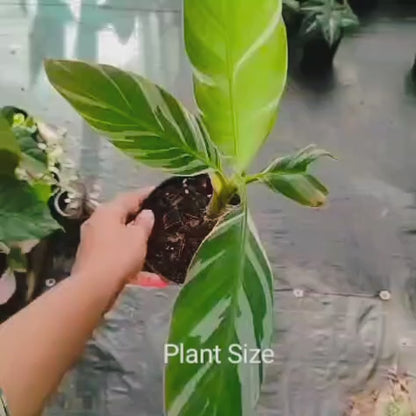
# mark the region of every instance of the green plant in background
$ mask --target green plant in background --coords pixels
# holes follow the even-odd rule
[[[300,14],[302,21],[298,35],[301,40],[306,41],[313,38],[322,37],[325,39],[329,46],[335,45],[340,39],[344,31],[358,26],[359,22],[357,17],[352,10],[346,0],[284,0],[285,13]]]
[[[348,4],[346,0],[339,1],[337,0],[308,0],[301,3],[301,12],[304,16],[300,32],[300,36],[305,39],[323,34],[323,36],[330,46],[334,45],[342,36],[344,30],[358,26],[358,19]]]
[[[15,107],[2,107],[0,111],[0,258],[1,262],[0,277],[4,286],[8,286],[7,295],[2,293],[0,304],[4,304],[13,295],[16,285],[14,272],[27,272],[27,256],[37,244],[62,226],[55,220],[78,213],[81,199],[75,184],[76,178],[73,169],[65,158],[62,146],[63,133],[34,119]],[[26,293],[25,298],[27,302],[32,299],[36,276],[32,273],[27,273]],[[67,208],[64,213],[56,201],[64,194]]]
[[[49,163],[53,163],[53,157],[49,158],[45,150],[49,147],[46,143],[37,140],[39,136],[37,126],[33,119],[26,116],[13,107],[5,107],[0,110],[0,256],[6,259],[6,270],[0,270],[0,277],[3,283],[0,304],[7,302],[16,289],[15,272],[26,272],[27,266],[26,255],[37,243],[41,239],[52,233],[60,226],[52,217],[46,203],[52,192],[51,186],[54,182]],[[31,296],[31,286],[28,282],[28,288],[27,297]]]
[[[36,125],[33,119],[13,110],[10,106],[0,110],[0,198],[0,242],[4,245],[10,247],[28,240],[38,240],[60,227],[51,216],[46,202],[52,193],[51,187],[55,182],[49,164],[50,160],[45,152],[47,143],[37,141],[38,134]]]
[[[193,68],[195,96],[200,112],[199,116],[192,115],[169,93],[141,76],[106,65],[95,65],[74,61],[49,60],[44,64],[49,80],[90,125],[103,135],[109,137],[116,146],[146,165],[164,170],[175,175],[195,175],[209,171],[215,191],[208,213],[219,222],[199,248],[188,271],[187,281],[175,303],[168,343],[183,346],[184,350],[220,348],[219,362],[181,363],[178,356],[171,358],[166,366],[165,381],[165,406],[167,415],[251,415],[257,402],[264,371],[262,363],[233,363],[228,360],[228,348],[234,344],[263,349],[270,345],[273,325],[273,282],[272,271],[251,218],[247,198],[247,184],[263,183],[271,189],[307,206],[317,207],[325,202],[328,191],[318,180],[307,172],[308,166],[319,157],[329,153],[310,146],[293,155],[276,158],[262,173],[247,175],[247,170],[272,129],[286,81],[287,65],[287,44],[285,27],[281,15],[282,1],[270,0],[213,2],[208,0],[184,0],[185,45]],[[242,201],[236,207],[227,204],[236,193]]]

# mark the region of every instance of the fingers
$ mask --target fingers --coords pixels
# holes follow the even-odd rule
[[[144,234],[146,240],[149,238],[152,231],[154,225],[155,219],[153,212],[150,210],[143,210],[136,218],[133,223],[134,227],[139,227]]]
[[[124,224],[127,220],[130,215],[136,215],[139,210],[142,203],[147,198],[154,188],[155,187],[148,187],[140,190],[136,192],[132,192],[121,194],[115,199],[113,201],[103,205],[98,209],[102,211],[109,211],[118,218],[116,219],[120,221]]]

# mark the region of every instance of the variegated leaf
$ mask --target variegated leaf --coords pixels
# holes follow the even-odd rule
[[[216,148],[211,142],[201,122],[187,111],[173,96],[151,82],[140,76],[108,65],[94,65],[77,61],[49,60],[44,64],[50,82],[69,102],[92,127],[102,134],[110,138],[117,147],[149,166],[163,169],[173,174],[184,175],[193,175],[212,169],[217,169],[220,164],[219,156]]]
[[[179,356],[169,357],[166,367],[165,378],[165,403],[167,416],[251,416],[258,398],[263,374],[263,365],[253,363],[232,363],[229,359],[237,358],[228,352],[231,345],[245,346],[249,349],[266,349],[270,344],[272,332],[272,290],[273,282],[271,269],[251,218],[244,209],[240,208],[228,214],[203,243],[191,265],[189,272],[189,282],[180,293],[174,308],[168,345],[183,346],[184,351],[220,348],[218,362],[199,360],[195,365],[181,361]]]
[[[305,15],[300,30],[300,36],[306,39],[315,37],[320,34],[325,38],[329,45],[335,44],[339,39],[344,29],[355,27],[359,24],[358,19],[354,13],[346,0],[341,2],[337,0],[307,0],[302,2],[300,10]]]
[[[237,170],[243,170],[248,166],[270,132],[276,118],[278,105],[285,86],[287,67],[287,43],[285,27],[281,14],[282,10],[282,0],[277,0],[185,0],[185,43],[193,68],[196,99],[211,137],[225,154],[231,157]]]
[[[317,179],[307,172],[308,166],[320,157],[325,156],[332,156],[326,150],[319,149],[312,145],[301,150],[296,154],[283,157],[277,159],[257,177],[260,180],[273,190],[280,193],[293,200],[303,205],[314,207],[322,206],[325,203],[328,192],[327,188]]]

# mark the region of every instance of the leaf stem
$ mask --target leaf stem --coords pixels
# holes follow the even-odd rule
[[[259,181],[262,175],[260,172],[259,174],[253,175],[251,175],[244,177],[244,180],[245,184],[248,184]]]
[[[236,193],[238,188],[237,181],[234,177],[230,179],[224,176],[222,172],[217,171],[211,175],[211,180],[213,187],[214,191],[212,199],[209,206],[207,215],[211,218],[215,218],[219,216],[225,208],[234,194]]]

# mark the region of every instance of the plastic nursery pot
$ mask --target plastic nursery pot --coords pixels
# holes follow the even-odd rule
[[[26,255],[27,260],[28,260],[29,272],[23,272],[11,271],[7,265],[7,257],[4,253],[0,253],[0,290],[3,291],[0,296],[0,324],[23,308],[32,300],[41,293],[41,289],[42,283],[36,278],[37,274],[34,269],[36,269],[36,265],[33,263],[33,259],[31,255]],[[13,281],[13,285],[10,283]]]
[[[53,194],[48,201],[48,206],[53,217],[62,227],[66,232],[79,231],[81,224],[90,216],[94,209],[94,205],[88,199],[86,191],[80,192],[75,196],[70,196],[68,192],[55,187]]]
[[[26,277],[24,273],[16,273],[15,271],[14,275],[15,277],[16,287],[14,292],[10,298],[6,303],[0,305],[0,324],[1,324],[28,304],[26,299],[27,287],[27,282],[25,278]],[[2,279],[6,278],[6,276],[1,276]]]
[[[294,37],[299,31],[303,18],[302,14],[289,9],[284,8],[283,11],[283,16],[286,27],[287,35],[289,37]]]
[[[203,174],[192,177],[174,177],[165,181],[152,192],[143,204],[143,209],[151,209],[155,216],[155,224],[148,245],[148,251],[145,264],[145,270],[158,274],[175,283],[180,284],[185,281],[186,273],[193,257],[202,242],[216,224],[216,220],[208,217],[207,210],[213,194],[213,189],[209,175]]]
[[[370,12],[379,5],[379,0],[349,0],[349,4],[353,10],[357,15],[362,15]]]
[[[342,35],[334,44],[330,45],[322,35],[308,40],[303,45],[303,52],[300,64],[300,68],[304,74],[313,73],[313,74],[328,70],[332,68],[334,58],[342,38]]]

